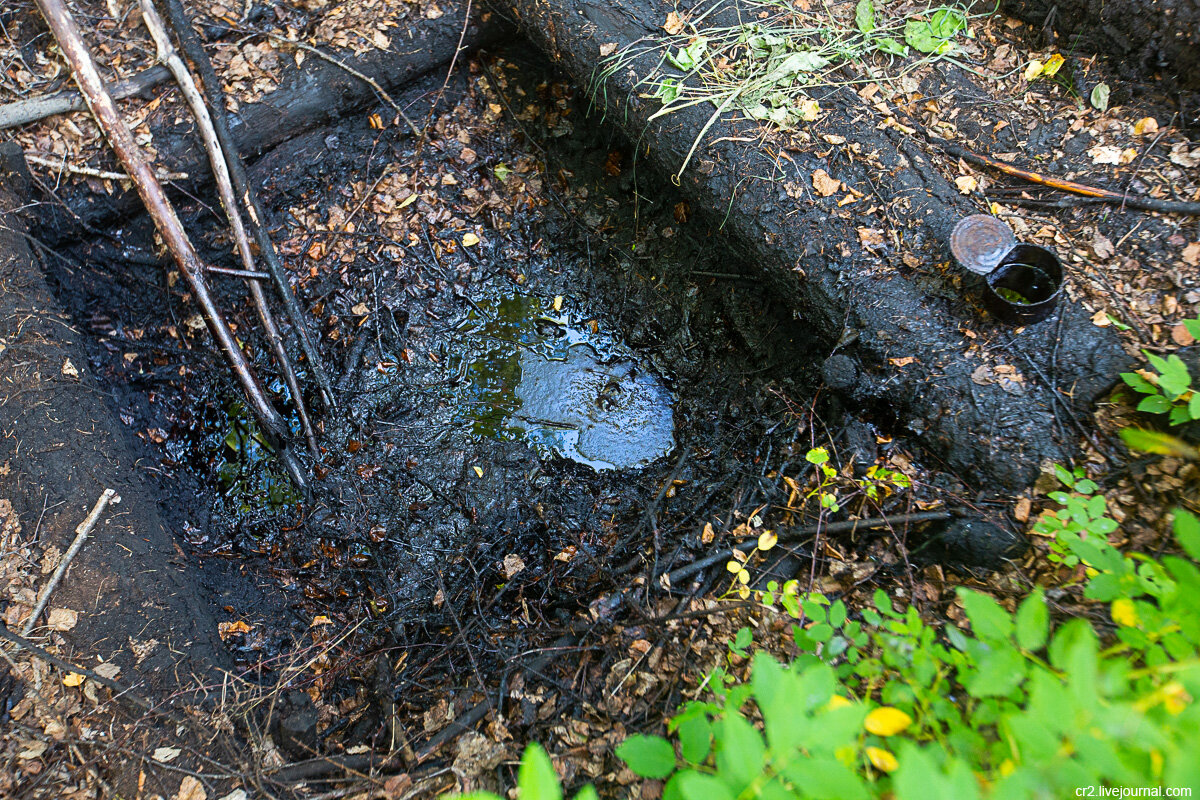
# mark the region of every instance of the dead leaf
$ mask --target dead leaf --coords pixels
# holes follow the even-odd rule
[[[701,535],[701,540],[703,544],[708,544],[713,541],[715,534],[713,525],[709,522],[704,525]]]
[[[244,621],[239,620],[235,622],[220,622],[218,625],[218,632],[220,637],[223,641],[236,634],[242,634],[249,633],[251,629],[250,625]]]
[[[1112,256],[1115,252],[1115,248],[1110,239],[1098,233],[1093,237],[1092,248],[1097,258],[1106,259]]]
[[[841,187],[841,182],[833,178],[823,169],[818,169],[813,172],[812,179],[813,186],[818,195],[824,197],[830,196],[838,192]]]
[[[504,557],[503,564],[504,575],[506,580],[510,580],[526,568],[522,559],[517,554],[509,554]]]
[[[1155,118],[1151,117],[1145,117],[1137,120],[1134,124],[1134,135],[1139,136],[1154,134],[1159,130],[1159,126]]]
[[[110,680],[115,679],[121,670],[120,666],[112,662],[103,662],[92,669],[95,673]]]
[[[1187,329],[1185,325],[1181,322],[1172,327],[1171,332],[1171,338],[1177,344],[1185,347],[1194,344],[1196,340]]]
[[[75,378],[79,377],[79,372],[68,357],[63,363],[61,369],[61,373],[65,376]]]
[[[192,776],[188,775],[183,778],[178,793],[174,796],[173,800],[207,800],[207,794],[201,782]]]
[[[1122,153],[1120,149],[1114,146],[1102,145],[1090,148],[1087,152],[1094,164],[1107,164],[1116,165],[1121,163]]]
[[[669,35],[677,35],[682,32],[684,25],[683,20],[677,12],[671,10],[668,14],[662,27]]]
[[[49,613],[47,619],[47,624],[52,630],[59,631],[68,631],[74,628],[78,621],[78,613],[72,609],[64,608],[54,608]]]
[[[955,183],[961,194],[968,195],[975,191],[978,186],[978,182],[976,178],[970,175],[963,175],[955,178]]]
[[[1200,265],[1200,242],[1193,242],[1184,247],[1182,253],[1183,260],[1190,266],[1196,266]]]
[[[27,760],[38,758],[48,749],[48,743],[37,740],[28,740],[21,742],[22,749],[18,754],[18,758]]]
[[[479,237],[474,232],[467,232],[462,239],[462,244],[467,247],[471,247],[478,244],[480,241]]]
[[[883,245],[884,241],[882,230],[873,228],[864,227],[860,227],[856,229],[863,247],[869,248]]]
[[[1187,143],[1183,142],[1179,142],[1172,146],[1169,160],[1174,164],[1188,168],[1200,166],[1200,148],[1189,151]]]
[[[65,676],[62,680],[63,685],[70,687],[80,686],[86,678],[83,675],[79,673],[72,672]]]
[[[617,43],[605,43],[600,45],[599,50],[601,57],[607,57],[617,50]]]
[[[168,763],[178,757],[182,752],[180,748],[162,747],[157,747],[152,755],[152,759],[161,763]]]
[[[889,358],[888,360],[893,366],[904,367],[916,361],[916,357],[903,357],[901,358]]]
[[[1030,498],[1023,497],[1018,499],[1014,509],[1014,518],[1019,522],[1024,523],[1028,521],[1031,511],[1032,502]]]

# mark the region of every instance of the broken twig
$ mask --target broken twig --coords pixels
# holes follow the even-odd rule
[[[65,574],[69,566],[84,544],[98,520],[110,503],[118,503],[122,500],[115,490],[106,488],[96,502],[88,515],[75,529],[76,536],[42,593],[31,615],[23,627],[22,635],[27,636],[31,633],[47,602]]]
[[[83,96],[75,91],[64,91],[46,96],[29,98],[0,106],[0,129],[19,126],[67,112],[83,110],[87,107]],[[109,92],[115,99],[119,100],[140,94],[170,78],[169,72],[163,66],[155,66],[140,73],[129,79],[112,84],[109,88]]]
[[[75,166],[68,164],[63,160],[55,160],[46,158],[26,152],[24,158],[29,163],[45,167],[49,169],[103,179],[129,181],[131,180],[128,174],[102,170],[84,166]],[[186,173],[174,173],[155,170],[156,177],[161,181],[170,181],[185,180],[190,176]]]
[[[1053,189],[1090,198],[1097,202],[1122,204],[1133,208],[1164,213],[1175,213],[1200,217],[1200,203],[1192,202],[1161,200],[1154,198],[1140,197],[1050,177],[1016,167],[946,142],[930,135],[927,139],[936,147],[947,154],[981,166],[989,167],[1010,176]]]

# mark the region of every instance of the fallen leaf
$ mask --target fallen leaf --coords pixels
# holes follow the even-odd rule
[[[677,12],[671,10],[668,14],[662,27],[669,35],[677,35],[682,32],[684,25],[683,20]]]
[[[1090,148],[1087,152],[1094,164],[1109,164],[1116,165],[1121,163],[1122,151],[1114,146],[1101,145]]]
[[[1134,124],[1134,133],[1137,137],[1156,133],[1159,129],[1156,119],[1152,117],[1145,117],[1137,120]]]
[[[467,247],[470,247],[478,244],[480,240],[478,236],[472,232],[467,232],[462,239],[462,244]]]
[[[1187,329],[1185,325],[1181,322],[1172,327],[1171,332],[1171,338],[1177,345],[1184,346],[1189,346],[1195,343],[1196,339],[1192,335]]]
[[[68,357],[63,363],[61,369],[61,373],[65,376],[76,378],[79,376],[79,372]]]
[[[93,668],[94,672],[103,677],[110,679],[115,679],[121,670],[120,666],[112,662],[104,662]]]
[[[1137,150],[1131,147],[1121,151],[1119,163],[1123,165],[1131,163],[1137,158]]]
[[[504,557],[503,564],[505,579],[510,580],[516,575],[525,569],[525,565],[522,559],[517,554],[509,554]]]
[[[1090,99],[1091,105],[1102,112],[1107,110],[1111,91],[1107,83],[1100,83],[1094,88],[1090,94]]]
[[[1024,77],[1027,81],[1031,81],[1043,74],[1045,66],[1040,60],[1031,60],[1028,64],[1024,71]]]
[[[152,759],[161,763],[169,763],[179,756],[182,752],[180,748],[160,747],[155,749],[152,755]]]
[[[1179,142],[1172,146],[1169,160],[1174,164],[1188,168],[1200,166],[1200,148],[1189,151],[1187,143],[1183,142]]]
[[[713,541],[715,534],[713,526],[710,522],[705,524],[701,534],[701,540],[703,544],[708,544]]]
[[[1182,253],[1183,260],[1190,266],[1200,266],[1200,242],[1193,242],[1184,247]]]
[[[484,470],[478,466],[473,466],[473,470],[478,478],[484,477]]]
[[[63,685],[70,687],[80,686],[86,678],[83,675],[79,673],[72,672],[65,676],[62,680]]]
[[[59,631],[68,631],[75,627],[78,621],[78,613],[73,610],[65,608],[54,608],[49,613],[47,619],[47,624],[52,630]]]
[[[607,57],[617,50],[617,43],[605,43],[600,45],[599,50],[601,57]]]
[[[242,789],[237,789],[217,799],[219,800],[249,800],[247,793]]]
[[[207,800],[207,794],[201,782],[194,777],[188,775],[183,778],[178,793],[174,796],[173,800]]]
[[[1106,259],[1112,256],[1115,252],[1115,248],[1110,239],[1098,233],[1093,237],[1092,248],[1097,258]]]
[[[249,633],[251,629],[250,625],[244,621],[239,621],[233,622],[220,622],[218,625],[218,632],[220,637],[223,641],[233,635]]]
[[[880,246],[884,243],[883,230],[865,227],[860,227],[856,229],[863,247],[869,247]]]
[[[978,182],[976,178],[970,175],[963,175],[955,178],[955,183],[961,194],[968,195],[975,191],[978,186]]]
[[[1024,523],[1028,521],[1031,511],[1032,503],[1030,498],[1026,497],[1021,497],[1016,503],[1013,516],[1019,522]]]
[[[888,361],[893,365],[899,367],[904,367],[916,361],[916,357],[905,357],[901,358],[889,358]]]
[[[1047,59],[1042,70],[1042,74],[1046,77],[1054,77],[1061,67],[1065,62],[1064,58],[1061,54],[1055,53]]]
[[[48,743],[37,740],[29,740],[21,743],[22,749],[18,754],[18,758],[27,760],[38,758],[48,749]]]
[[[818,195],[824,197],[830,196],[838,192],[841,187],[841,182],[833,178],[823,169],[818,169],[813,172],[812,179],[813,186]]]

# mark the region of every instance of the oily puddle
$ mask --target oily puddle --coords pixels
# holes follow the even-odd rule
[[[542,458],[561,457],[601,470],[643,467],[674,449],[673,394],[664,381],[619,342],[601,332],[596,321],[582,321],[564,307],[563,298],[545,299],[527,293],[488,296],[473,304],[456,332],[466,340],[457,368],[464,378],[455,398],[458,421],[469,425],[475,434],[505,440],[527,442]]]

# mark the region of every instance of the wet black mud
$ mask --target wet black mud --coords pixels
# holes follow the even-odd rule
[[[146,445],[145,469],[161,482],[171,520],[197,560],[223,621],[248,623],[226,639],[241,666],[269,680],[277,654],[356,624],[316,671],[353,677],[395,647],[417,654],[398,675],[395,692],[418,713],[437,679],[460,674],[466,664],[446,643],[470,643],[477,668],[496,668],[593,602],[636,585],[659,591],[644,578],[702,555],[704,523],[733,528],[757,508],[786,500],[782,478],[808,479],[807,449],[825,445],[859,468],[893,454],[912,467],[903,438],[850,416],[821,390],[820,350],[808,325],[703,225],[665,179],[642,172],[625,142],[586,118],[587,99],[538,65],[512,53],[486,59],[452,83],[438,113],[438,138],[420,151],[400,127],[375,128],[368,116],[292,139],[252,167],[305,306],[313,312],[326,363],[334,368],[339,404],[330,410],[309,396],[323,450],[307,500],[290,485],[222,374],[179,284],[156,261],[145,221],[132,222],[116,233],[121,245],[86,243],[55,266],[66,303],[92,335],[92,365],[114,385],[125,422]],[[195,204],[184,215],[214,263],[233,267],[212,208]],[[247,347],[265,363],[250,309],[235,282],[221,288]],[[431,80],[405,96],[412,113],[423,114],[439,83]],[[281,383],[262,367],[281,409],[287,401]],[[900,491],[875,512],[904,507],[912,498]],[[419,186],[420,200],[406,200],[405,186]]]

